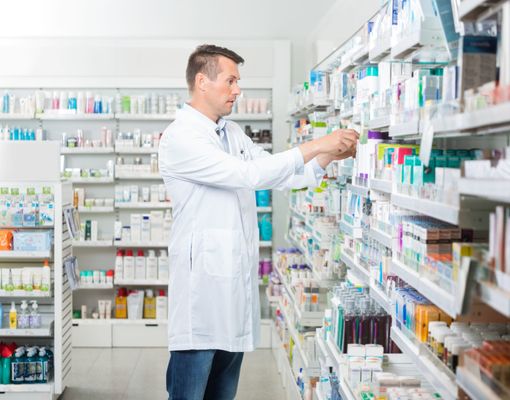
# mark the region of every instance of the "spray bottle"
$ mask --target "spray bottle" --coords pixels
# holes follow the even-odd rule
[[[32,308],[29,319],[30,328],[34,329],[38,329],[41,328],[42,324],[41,318],[41,314],[38,313],[38,306],[37,301],[33,300],[31,301],[32,305]]]
[[[14,358],[11,364],[11,379],[12,383],[16,384],[20,384],[24,383],[25,371],[26,360],[24,355],[25,355],[25,347],[20,347],[15,350]]]
[[[20,329],[26,329],[30,328],[30,320],[28,312],[28,304],[26,300],[23,300],[20,307],[21,311],[19,315],[18,316],[17,328]]]
[[[32,347],[27,350],[27,355],[25,363],[25,372],[24,379],[25,383],[31,384],[36,382],[36,365],[38,357],[37,358],[38,351],[37,347]]]

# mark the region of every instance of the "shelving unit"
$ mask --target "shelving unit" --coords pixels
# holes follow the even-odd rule
[[[16,384],[0,385],[3,398],[15,400],[55,400],[64,390],[68,384],[72,365],[71,338],[72,297],[68,279],[63,267],[64,261],[72,256],[71,238],[63,216],[63,210],[72,204],[72,192],[70,183],[61,183],[58,161],[60,148],[58,142],[16,142],[5,141],[0,143],[0,157],[10,168],[0,170],[0,182],[2,187],[35,188],[39,192],[45,187],[50,189],[54,197],[54,225],[44,228],[52,231],[54,239],[51,251],[45,252],[1,252],[0,259],[1,267],[17,268],[26,266],[42,265],[42,260],[50,260],[53,278],[52,292],[35,292],[25,293],[24,291],[0,292],[1,298],[17,302],[24,299],[37,299],[43,309],[43,327],[39,329],[0,329],[0,335],[15,341],[20,345],[30,345],[49,346],[54,354],[53,380],[46,384]],[[37,169],[33,169],[31,163],[36,157],[40,164]]]
[[[114,207],[104,206],[84,207],[80,206],[79,208],[78,206],[78,212],[81,213],[110,213],[114,212]]]
[[[69,148],[63,147],[61,150],[61,154],[81,154],[85,155],[94,154],[113,154],[115,150],[111,147],[83,147]]]
[[[112,239],[106,239],[104,240],[100,240],[94,241],[90,240],[84,241],[86,240],[77,240],[72,242],[74,248],[95,248],[108,247],[112,247]]]

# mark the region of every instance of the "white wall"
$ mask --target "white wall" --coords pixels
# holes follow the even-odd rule
[[[312,3],[306,1],[286,0],[254,0],[250,1],[222,0],[98,0],[78,1],[56,0],[18,0],[0,2],[0,38],[34,37],[89,38],[93,37],[170,39],[197,39],[201,42],[205,41],[250,39],[265,40],[283,39],[290,40],[293,50],[293,81],[304,74],[304,41],[314,21],[318,21],[335,0],[316,0]]]

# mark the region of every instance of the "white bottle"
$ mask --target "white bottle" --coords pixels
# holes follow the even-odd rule
[[[135,258],[135,279],[138,280],[145,280],[146,278],[146,259],[143,250],[138,250],[137,256]]]
[[[147,258],[146,259],[146,278],[149,280],[157,280],[158,278],[158,259],[156,256],[155,250],[149,250],[149,253]]]
[[[164,290],[160,290],[158,295],[156,298],[156,319],[159,320],[167,320],[168,318],[168,299],[166,295],[165,297],[165,294]]]
[[[50,291],[51,287],[51,269],[50,269],[48,260],[44,260],[44,265],[42,269],[42,279],[41,290],[44,291]]]
[[[150,242],[151,238],[151,225],[150,216],[148,215],[142,215],[141,228],[141,241],[145,243]]]
[[[172,224],[172,215],[170,210],[166,210],[165,213],[163,223],[163,241],[168,242],[170,235],[171,228]]]
[[[133,251],[131,250],[127,250],[123,260],[124,273],[123,278],[125,280],[134,280],[135,278],[135,261],[133,255]]]
[[[167,281],[169,278],[169,261],[168,257],[167,252],[166,250],[160,250],[159,256],[158,259],[158,279],[161,281]]]
[[[115,265],[114,274],[116,279],[120,280],[124,279],[124,262],[123,251],[118,249],[117,254],[115,260]]]

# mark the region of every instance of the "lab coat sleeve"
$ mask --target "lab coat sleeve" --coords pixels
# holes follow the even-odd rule
[[[174,132],[160,142],[159,158],[160,170],[163,178],[173,178],[201,184],[231,189],[249,189],[253,190],[277,188],[298,171],[303,169],[303,156],[298,148],[267,157],[245,160],[225,152],[209,139],[205,137],[191,135],[187,136],[185,131],[178,134]]]
[[[315,158],[305,164],[303,168],[298,170],[279,185],[272,188],[277,190],[300,189],[306,187],[318,187],[320,184],[325,173],[325,171],[319,164],[316,158]],[[271,154],[264,150],[259,146],[252,142],[248,137],[249,145],[251,154],[254,159],[271,156]]]

